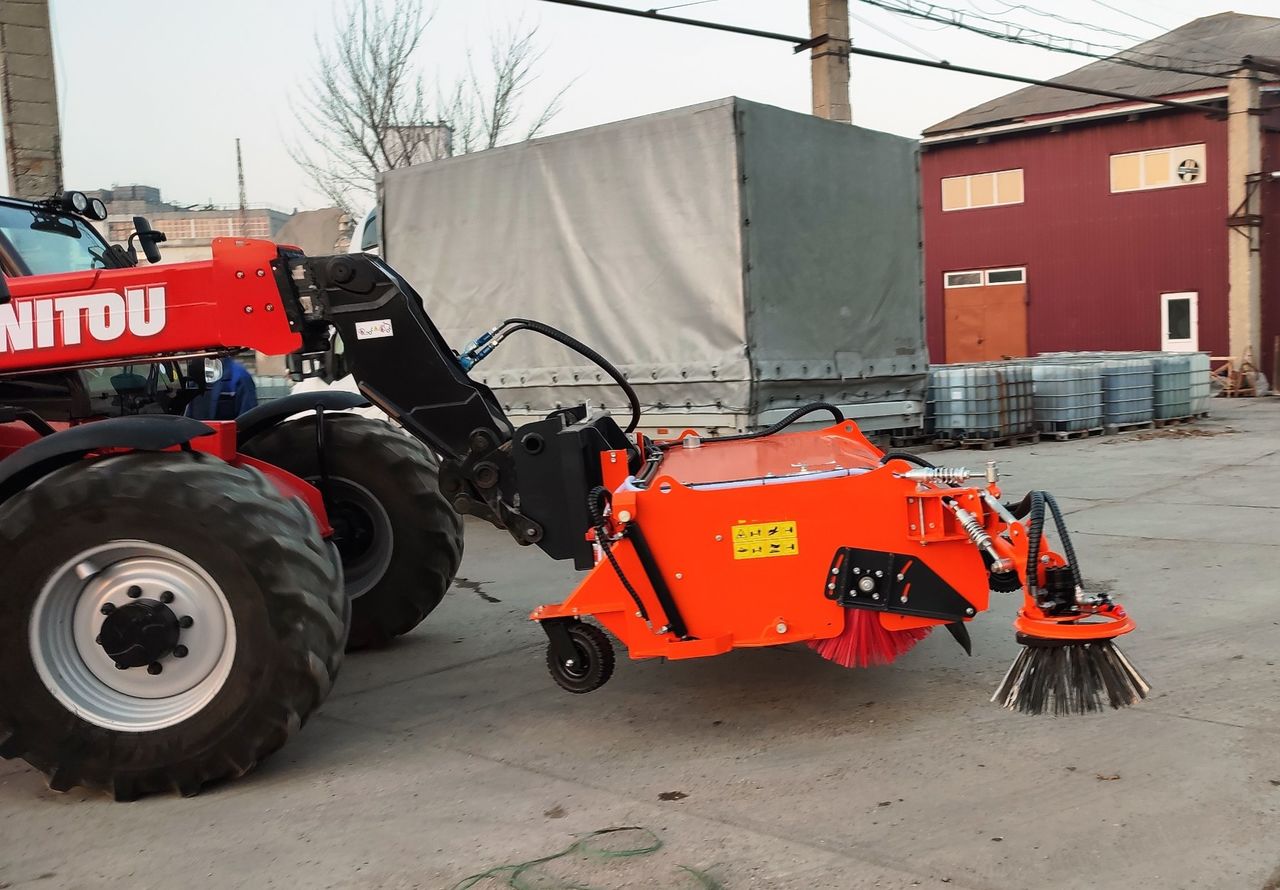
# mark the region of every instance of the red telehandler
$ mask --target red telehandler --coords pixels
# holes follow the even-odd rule
[[[304,394],[256,409],[235,422],[197,422],[174,411],[58,425],[23,405],[0,408],[0,755],[26,757],[60,790],[80,783],[126,798],[167,788],[194,794],[206,782],[243,773],[284,742],[325,697],[338,667],[356,591],[344,592],[336,549],[378,537],[352,528],[343,503],[388,504],[352,491],[363,471],[393,467],[410,444],[439,456],[439,490],[457,512],[483,517],[515,539],[590,572],[568,599],[533,611],[548,639],[547,662],[554,681],[572,693],[592,692],[610,678],[614,646],[592,617],[638,657],[699,658],[739,648],[803,642],[846,666],[887,663],[940,625],[968,650],[967,622],[987,608],[990,592],[1023,594],[1016,630],[1023,649],[995,696],[1004,706],[1029,712],[1080,712],[1136,704],[1148,687],[1111,642],[1134,624],[1106,593],[1086,592],[1057,504],[1043,491],[1004,505],[993,469],[978,486],[964,469],[936,467],[911,454],[882,453],[830,404],[810,405],[758,433],[655,441],[635,433],[641,407],[626,378],[603,357],[561,331],[531,319],[509,318],[456,351],[447,344],[409,284],[377,256],[310,257],[267,241],[215,239],[210,261],[139,267],[118,247],[82,271],[8,277],[0,297],[0,379],[146,361],[171,369],[181,393],[200,383],[199,362],[246,348],[270,354],[322,355],[337,335],[362,394],[404,428],[396,445],[338,413],[364,399],[339,393]],[[515,429],[490,391],[466,372],[521,329],[549,336],[602,368],[627,395],[632,413],[624,429],[606,412],[578,405]],[[414,547],[449,551],[445,575],[457,567],[451,528],[423,524]],[[796,422],[819,412],[832,415],[825,428],[794,430]],[[159,237],[140,220],[136,237],[150,256]],[[40,212],[79,227],[76,215],[50,206]],[[1049,519],[1062,553],[1048,545]],[[396,528],[397,554],[408,529]]]

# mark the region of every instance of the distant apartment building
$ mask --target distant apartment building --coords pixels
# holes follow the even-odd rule
[[[220,237],[273,238],[293,214],[261,205],[249,206],[243,212],[236,206],[199,205],[181,206],[163,200],[160,189],[145,185],[126,185],[86,193],[91,197],[98,197],[108,206],[108,219],[99,226],[110,242],[124,244],[134,229],[133,216],[145,216],[154,228],[165,233],[167,240],[161,247],[165,262],[178,262],[210,258],[212,238]]]

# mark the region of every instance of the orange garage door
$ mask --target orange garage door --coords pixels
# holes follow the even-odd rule
[[[1025,268],[1002,268],[946,273],[944,277],[944,305],[945,361],[949,363],[984,361],[1027,355],[1027,289]]]

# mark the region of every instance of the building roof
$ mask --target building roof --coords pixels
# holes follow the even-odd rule
[[[296,212],[275,234],[274,238],[278,242],[300,247],[304,253],[313,256],[324,256],[345,252],[352,236],[353,222],[350,216],[339,208],[325,208],[318,210]]]
[[[1227,12],[1200,18],[1126,51],[1129,58],[1174,66],[1184,71],[1154,70],[1102,59],[1054,79],[1050,82],[1122,92],[1145,97],[1154,97],[1225,88],[1226,79],[1208,74],[1239,69],[1245,56],[1280,57],[1280,18],[1246,15]],[[1064,91],[1042,86],[1028,86],[980,105],[924,129],[925,136],[1018,122],[1036,116],[1080,110],[1115,103],[1114,99]]]

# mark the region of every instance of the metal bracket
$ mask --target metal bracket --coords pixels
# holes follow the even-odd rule
[[[935,572],[919,557],[886,552],[844,547],[836,552],[828,571],[825,595],[845,608],[859,608],[957,622],[971,617],[977,612],[969,601]]]

